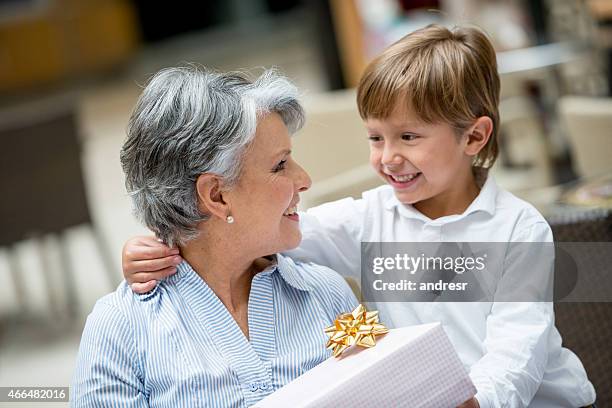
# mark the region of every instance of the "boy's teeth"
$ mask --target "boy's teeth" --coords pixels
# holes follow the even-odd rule
[[[295,206],[290,208],[282,215],[285,215],[286,216],[295,214],[297,211],[297,206]]]
[[[396,181],[401,182],[406,182],[410,181],[415,178],[418,174],[419,173],[415,173],[415,174],[404,175],[392,176]]]

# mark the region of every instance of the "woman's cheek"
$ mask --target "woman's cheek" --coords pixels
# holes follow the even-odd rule
[[[286,209],[290,204],[293,199],[294,195],[294,183],[292,179],[288,177],[283,177],[279,179],[276,188],[276,194],[278,198],[279,196],[279,201],[283,203]]]

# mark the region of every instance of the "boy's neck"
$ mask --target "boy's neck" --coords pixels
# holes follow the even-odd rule
[[[446,216],[462,214],[478,196],[480,189],[471,170],[462,177],[460,181],[454,184],[452,188],[426,200],[421,201],[413,205],[417,210],[432,220]]]

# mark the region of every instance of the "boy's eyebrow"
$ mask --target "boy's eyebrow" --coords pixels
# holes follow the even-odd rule
[[[396,128],[417,128],[421,127],[425,124],[420,121],[405,121],[399,124],[393,123],[388,122],[390,121],[382,120],[378,120],[382,123],[364,123],[364,126],[368,131],[373,130],[382,124]]]
[[[370,126],[366,125],[365,128],[368,133],[377,132],[378,132],[377,126]]]
[[[411,124],[406,124],[403,126],[396,128],[398,129],[395,130],[400,129],[401,134],[402,133],[420,134],[423,132],[418,131],[418,126],[413,123],[409,123]],[[367,133],[379,133],[379,131],[373,127],[370,127],[366,126],[366,129]]]

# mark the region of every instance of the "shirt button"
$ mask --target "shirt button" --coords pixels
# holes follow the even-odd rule
[[[266,382],[262,382],[260,385],[260,389],[263,390],[267,390],[269,386]]]
[[[254,392],[257,391],[258,387],[258,384],[256,383],[251,383],[250,386],[250,391]]]

